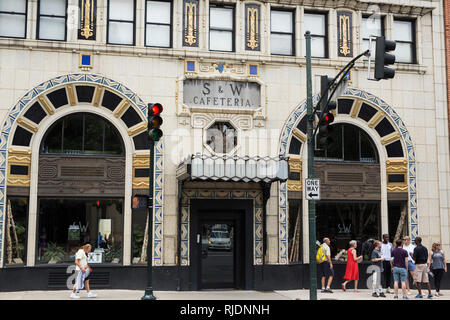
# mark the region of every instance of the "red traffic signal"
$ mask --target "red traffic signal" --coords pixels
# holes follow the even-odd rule
[[[152,105],[151,109],[153,113],[153,115],[156,115],[162,113],[163,109],[163,106],[159,103],[157,103]]]
[[[148,133],[150,138],[154,141],[159,141],[163,134],[162,130],[159,127],[162,125],[163,121],[162,117],[159,115],[161,114],[163,110],[163,106],[159,103],[155,103],[155,104],[150,103],[149,105],[148,103]]]
[[[318,141],[318,147],[322,148],[323,147],[328,147],[333,141],[333,140],[330,136],[333,131],[333,127],[330,125],[334,120],[334,115],[330,112],[329,112],[324,115],[324,117],[320,120],[319,124],[318,137],[317,143]]]

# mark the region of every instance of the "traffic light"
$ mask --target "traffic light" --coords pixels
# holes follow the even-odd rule
[[[332,128],[331,124],[334,120],[334,116],[331,112],[327,112],[324,116],[319,122],[318,126],[317,143],[319,148],[327,148],[333,143],[333,139],[331,135],[333,131],[333,126]]]
[[[148,133],[150,137],[153,141],[159,141],[163,134],[162,130],[158,127],[162,126],[163,120],[160,115],[161,114],[163,110],[163,106],[159,103],[154,103],[156,104],[149,103],[148,106]]]
[[[396,63],[395,62],[395,55],[387,53],[387,52],[395,50],[396,46],[396,42],[391,40],[385,40],[384,36],[379,36],[381,37],[377,37],[376,43],[375,64],[375,71],[374,78],[377,80],[394,78],[395,74],[395,70],[386,66]]]
[[[332,83],[333,79],[327,76],[321,76],[321,86],[320,84],[321,90],[321,94],[322,98],[321,105],[320,109],[322,113],[326,113],[330,110],[332,110],[336,109],[336,102],[334,101],[330,101],[327,106],[328,97],[328,93],[331,89],[327,90],[328,86]]]

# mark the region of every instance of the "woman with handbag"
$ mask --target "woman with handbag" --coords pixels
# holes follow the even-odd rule
[[[341,283],[342,289],[343,291],[347,291],[345,287],[348,282],[353,280],[354,282],[355,280],[355,288],[354,292],[359,292],[357,289],[358,279],[359,281],[359,275],[358,262],[362,260],[362,255],[358,257],[357,256],[356,250],[357,242],[353,240],[349,242],[350,247],[347,251],[347,262],[346,271],[344,276],[345,282]]]
[[[440,285],[442,278],[444,272],[447,272],[446,260],[444,251],[441,248],[440,243],[432,243],[432,249],[429,253],[429,259],[431,262],[431,266],[430,268],[433,274],[436,293],[435,295],[438,297],[444,295],[440,293]]]

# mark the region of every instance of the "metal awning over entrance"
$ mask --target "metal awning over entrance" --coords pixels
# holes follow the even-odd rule
[[[222,156],[212,156],[197,153],[189,156],[180,163],[176,172],[177,179],[181,181],[190,180],[197,180],[244,182],[261,182],[270,183],[276,181],[286,181],[288,178],[288,158],[280,157],[250,157],[230,156],[226,155]]]

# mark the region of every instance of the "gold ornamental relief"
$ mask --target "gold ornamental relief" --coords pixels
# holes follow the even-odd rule
[[[253,50],[256,48],[258,48],[259,44],[257,39],[258,21],[259,23],[258,10],[257,8],[247,8],[247,25],[248,35],[247,46]]]
[[[91,40],[95,39],[94,35],[95,21],[95,9],[96,5],[95,0],[80,0],[80,8],[81,12],[80,17],[80,28],[79,39]]]
[[[197,3],[189,2],[185,2],[185,18],[184,16],[185,24],[185,43],[189,44],[190,46],[194,45],[197,41]]]
[[[340,36],[341,36],[340,40],[341,44],[340,47],[340,53],[341,53],[345,56],[349,55],[350,53],[349,42],[349,17],[347,16],[340,16]]]

